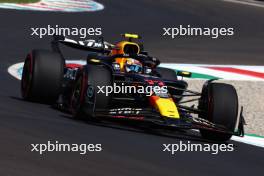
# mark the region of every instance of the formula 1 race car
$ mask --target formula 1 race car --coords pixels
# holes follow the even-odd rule
[[[25,100],[44,103],[56,104],[56,107],[71,113],[74,118],[82,118],[98,120],[105,118],[124,119],[150,123],[157,127],[186,130],[191,129],[199,129],[202,136],[207,139],[218,141],[226,141],[230,139],[232,135],[243,136],[244,134],[242,110],[239,114],[238,96],[235,89],[232,85],[216,82],[212,80],[207,81],[204,85],[201,93],[189,90],[187,82],[180,78],[192,76],[190,72],[182,71],[176,71],[171,69],[159,67],[160,61],[154,57],[149,56],[148,52],[144,51],[142,44],[134,41],[140,37],[135,34],[124,34],[125,39],[115,45],[105,42],[103,38],[96,40],[77,41],[61,36],[54,36],[52,43],[52,51],[44,50],[34,50],[27,56],[24,64],[21,85],[22,96]],[[67,63],[61,51],[60,43],[61,44],[87,52],[87,58],[85,58],[85,64],[79,64]],[[198,100],[197,106],[193,105],[185,105]]]

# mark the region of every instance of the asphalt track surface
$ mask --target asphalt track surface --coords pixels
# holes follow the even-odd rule
[[[1,53],[0,80],[0,137],[1,141],[0,150],[0,175],[7,176],[39,176],[106,175],[121,175],[126,176],[153,175],[248,175],[263,175],[263,167],[264,149],[234,142],[235,152],[224,152],[217,155],[199,152],[179,152],[174,156],[162,151],[164,143],[177,143],[181,140],[185,141],[189,140],[193,143],[204,143],[198,138],[188,137],[175,133],[173,137],[146,133],[131,127],[124,127],[117,125],[97,125],[71,119],[67,114],[54,110],[47,105],[30,103],[20,100],[19,81],[9,75],[6,70],[12,64],[22,61],[26,52],[33,48],[48,48],[49,37],[41,40],[30,36],[30,27],[60,24],[64,26],[102,26],[105,37],[110,41],[115,41],[119,33],[130,32],[137,32],[143,35],[146,48],[163,61],[174,62],[233,64],[244,64],[259,65],[263,64],[263,55],[264,47],[263,43],[264,31],[264,9],[210,0],[197,1],[193,0],[166,0],[162,1],[146,0],[125,1],[121,0],[111,1],[103,0],[98,2],[105,4],[105,10],[100,12],[67,14],[36,12],[26,12],[10,10],[0,10],[1,21],[0,26],[0,49]],[[215,40],[204,38],[185,38],[170,40],[161,37],[163,26],[176,26],[180,24],[191,24],[197,26],[232,26],[236,28],[237,32],[235,36],[227,39]],[[103,143],[103,152],[86,154],[52,152],[41,156],[37,153],[30,151],[32,143],[47,143],[48,140],[57,140],[61,143]]]

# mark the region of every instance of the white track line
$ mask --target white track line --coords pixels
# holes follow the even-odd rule
[[[41,0],[41,1],[34,3],[20,3],[22,4],[14,3],[0,3],[0,8],[10,9],[25,10],[29,10],[48,11],[67,12],[85,12],[103,10],[104,6],[101,4],[92,0]]]
[[[15,64],[9,67],[8,69],[8,73],[10,74],[19,80],[21,80],[21,76],[18,71],[20,68],[23,68],[24,63],[18,63],[16,64]]]
[[[255,1],[251,0],[244,1],[238,0],[222,0],[222,1],[234,3],[240,4],[247,5],[251,6],[264,8],[264,3],[259,2],[259,3]]]
[[[240,137],[234,136],[230,139],[237,142],[247,143],[245,144],[247,144],[256,146],[264,148],[264,138],[258,137],[249,136],[245,135],[244,137]]]
[[[226,80],[239,80],[246,81],[244,80],[253,81],[264,81],[264,79],[259,78],[248,75],[243,75],[238,73],[232,72],[227,72],[218,70],[214,70],[206,67],[214,66],[215,67],[230,67],[234,68],[241,69],[258,72],[263,73],[264,73],[264,66],[251,66],[231,65],[216,65],[196,64],[179,64],[169,63],[165,63],[160,65],[162,67],[166,67],[168,68],[180,70],[192,72],[202,74],[209,75],[225,79]]]

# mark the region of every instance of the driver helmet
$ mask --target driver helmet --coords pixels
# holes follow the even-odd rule
[[[137,60],[132,58],[128,58],[126,61],[125,68],[126,72],[141,73],[143,69],[142,66],[142,64]]]

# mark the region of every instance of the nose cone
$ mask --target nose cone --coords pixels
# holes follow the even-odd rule
[[[179,113],[177,107],[172,98],[163,98],[156,96],[151,96],[150,98],[150,102],[153,107],[154,107],[160,112],[161,116],[167,117],[170,118],[178,119],[180,118]]]

